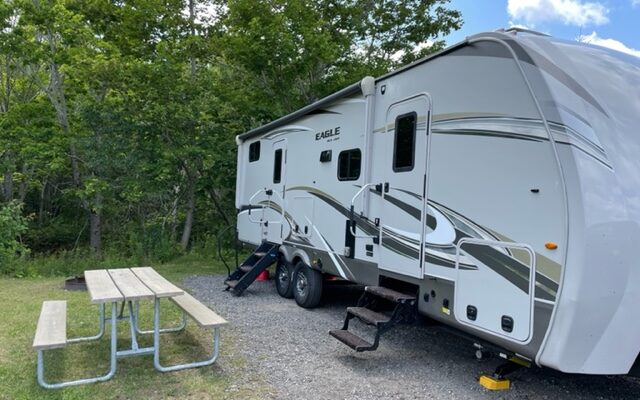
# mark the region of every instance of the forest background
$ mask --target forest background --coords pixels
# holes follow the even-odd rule
[[[168,262],[186,254],[204,258],[214,257],[219,232],[235,222],[234,195],[236,159],[235,135],[284,115],[370,75],[376,77],[445,47],[441,38],[462,26],[461,14],[449,8],[448,0],[49,0],[1,0],[0,5],[0,273],[14,276],[69,275],[97,265],[124,265]]]

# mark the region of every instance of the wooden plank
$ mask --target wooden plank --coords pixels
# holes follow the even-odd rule
[[[33,349],[40,350],[64,347],[66,343],[66,301],[44,301],[39,319],[37,325],[36,331],[33,343]]]
[[[185,292],[176,286],[161,275],[151,267],[140,267],[138,268],[132,268],[133,273],[154,293],[156,297],[171,297],[183,294]]]
[[[142,283],[132,271],[126,267],[122,269],[109,269],[108,272],[117,287],[124,297],[125,300],[129,300],[154,299],[154,293]]]
[[[85,279],[92,303],[98,304],[124,300],[123,296],[120,292],[111,278],[107,270],[90,270],[84,272]]]
[[[184,294],[169,298],[194,319],[201,327],[219,327],[227,324],[228,322],[206,306],[190,295],[185,292]]]

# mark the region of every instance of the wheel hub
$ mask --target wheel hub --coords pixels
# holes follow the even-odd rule
[[[298,273],[297,278],[296,288],[298,292],[302,297],[306,296],[307,286],[308,288],[308,283],[306,277],[303,273]]]
[[[289,277],[287,273],[284,269],[281,269],[279,274],[278,275],[278,280],[283,284],[287,284],[289,280]]]

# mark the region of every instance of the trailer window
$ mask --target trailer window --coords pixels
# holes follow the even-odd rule
[[[339,154],[338,161],[338,180],[342,181],[351,180],[356,180],[359,178],[361,169],[361,153],[360,149],[352,149],[343,151]]]
[[[253,162],[259,160],[260,156],[260,141],[258,141],[251,144],[250,143],[249,150],[249,162]]]
[[[282,149],[276,149],[274,155],[274,164],[273,183],[280,183],[281,181],[282,163]]]
[[[396,118],[395,125],[394,153],[393,162],[393,170],[396,172],[403,172],[412,170],[414,165],[415,143],[416,130],[417,114],[415,112],[407,114],[401,115]]]

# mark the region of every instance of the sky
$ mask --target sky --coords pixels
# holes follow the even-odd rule
[[[461,11],[464,22],[462,29],[445,37],[448,46],[476,33],[514,26],[518,26],[546,33],[559,38],[571,40],[580,40],[589,43],[613,48],[640,57],[640,0],[451,0],[450,7]]]

